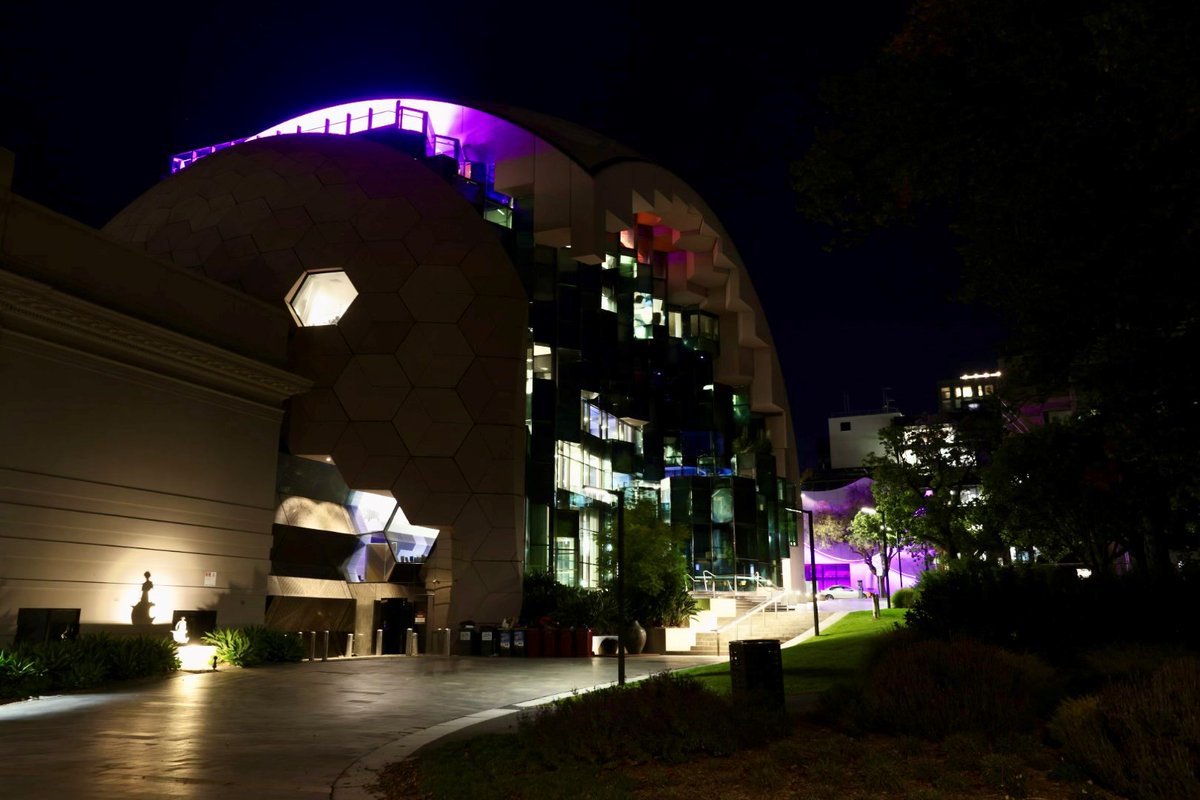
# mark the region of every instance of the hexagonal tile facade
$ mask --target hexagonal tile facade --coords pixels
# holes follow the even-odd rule
[[[523,549],[524,383],[527,302],[515,270],[490,228],[455,190],[418,160],[382,144],[358,138],[294,135],[247,142],[203,159],[152,188],[104,227],[110,236],[278,306],[308,271],[343,270],[359,294],[334,326],[295,329],[289,367],[316,382],[312,391],[291,404],[284,435],[294,454],[332,457],[350,489],[391,491],[414,524],[439,527],[442,537],[452,537],[453,592],[438,624],[454,624],[456,620],[514,618],[519,611]]]

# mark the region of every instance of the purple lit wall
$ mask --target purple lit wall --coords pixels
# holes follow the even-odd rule
[[[863,591],[878,592],[877,580],[861,555],[843,542],[822,542],[818,536],[815,548],[815,563],[818,591],[833,585],[846,585],[857,589],[860,581]],[[865,477],[839,488],[823,491],[807,491],[802,493],[803,507],[813,512],[814,522],[819,526],[821,517],[836,516],[849,519],[862,508],[872,506],[871,480]],[[903,550],[889,562],[891,591],[913,586],[919,578],[919,574],[926,569],[925,552],[919,548]],[[811,580],[813,565],[805,564],[805,581]],[[882,566],[876,557],[877,570]],[[803,543],[807,553],[807,538]]]

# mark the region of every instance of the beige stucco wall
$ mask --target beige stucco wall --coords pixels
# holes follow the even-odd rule
[[[262,622],[271,540],[275,464],[284,397],[302,390],[307,382],[276,367],[109,307],[87,289],[88,283],[105,284],[101,294],[119,292],[121,278],[167,268],[28,202],[0,192],[0,442],[0,643],[13,637],[19,608],[80,608],[82,630],[133,631],[131,610],[140,599],[144,572],[151,572],[154,623],[169,623],[174,609],[216,609],[221,626]],[[184,279],[194,290],[170,300],[180,327],[192,332],[211,324],[203,318],[226,301],[238,304],[225,288]],[[265,320],[251,315],[243,326],[224,335],[230,344],[249,331],[283,330],[269,314]],[[282,353],[281,341],[246,346],[269,359],[271,347]],[[56,230],[74,239],[68,253],[53,238]],[[40,230],[49,238],[39,249],[32,232]],[[108,282],[94,276],[108,269]]]

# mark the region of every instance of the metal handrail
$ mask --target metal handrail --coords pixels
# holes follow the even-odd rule
[[[752,576],[732,574],[717,575],[705,569],[700,576],[692,576],[693,588],[698,583],[704,588],[692,590],[708,593],[714,593],[718,591],[718,582],[725,582],[732,588],[728,591],[739,592],[738,586],[739,582],[744,583],[754,582],[751,591],[758,591],[762,589],[776,589],[773,582],[759,575]]]
[[[765,612],[769,606],[777,610],[782,601],[790,594],[797,594],[792,590],[785,590],[778,593],[757,605],[741,616],[736,618],[715,631],[718,635],[732,628],[740,628],[741,624],[754,616]],[[783,605],[787,607],[789,604],[784,601]]]

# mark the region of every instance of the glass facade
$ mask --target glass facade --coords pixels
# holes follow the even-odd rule
[[[781,584],[781,560],[795,539],[794,520],[782,510],[795,491],[777,472],[776,454],[788,445],[770,442],[766,417],[752,409],[750,386],[718,381],[715,365],[721,355],[722,317],[696,304],[672,302],[668,287],[689,285],[696,251],[676,247],[683,234],[651,212],[637,212],[628,228],[606,234],[602,257],[574,258],[570,247],[536,243],[532,195],[512,196],[496,190],[496,166],[472,155],[481,152],[435,130],[454,127],[451,105],[396,100],[394,109],[376,103],[347,104],[343,116],[313,116],[287,121],[279,129],[340,134],[390,135],[380,139],[426,160],[493,227],[518,272],[529,303],[525,391],[526,460],[525,570],[548,572],[567,585],[595,586],[600,579],[601,533],[614,525],[616,492],[656,496],[665,519],[692,531],[686,557],[698,582],[718,576]],[[286,299],[301,326],[336,324],[357,294],[343,271],[306,273]],[[391,530],[382,507],[349,506],[356,519],[370,516],[374,546]],[[387,538],[397,555],[426,552],[433,539],[413,538],[411,530],[402,546]],[[176,158],[181,169],[208,152],[194,151]],[[675,297],[703,297],[703,291],[676,293]]]
[[[570,249],[533,245],[530,199],[517,197],[502,235],[530,298],[526,393],[528,441],[526,476],[527,507],[526,570],[551,572],[561,583],[594,587],[599,580],[598,555],[600,531],[613,523],[615,492],[654,493],[670,523],[688,526],[693,533],[686,557],[698,582],[706,575],[753,576],[780,585],[781,560],[795,534],[789,515],[780,511],[792,491],[776,474],[775,457],[763,417],[751,412],[748,387],[723,385],[714,378],[714,363],[720,352],[720,319],[696,307],[669,304],[666,290],[672,270],[686,268],[672,257],[675,233],[648,215],[640,215],[636,226],[610,235],[604,260],[594,265],[573,260]]]

